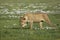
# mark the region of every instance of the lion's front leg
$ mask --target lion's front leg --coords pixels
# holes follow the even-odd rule
[[[31,20],[30,25],[30,29],[32,29],[33,23]]]

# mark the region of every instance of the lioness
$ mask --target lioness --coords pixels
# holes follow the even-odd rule
[[[45,22],[51,26],[53,26],[49,18],[47,13],[39,12],[34,13],[30,12],[28,13],[27,13],[20,17],[21,26],[24,27],[27,25],[27,22],[31,23],[30,24],[30,29],[32,29],[33,23],[34,22],[39,22],[41,30],[42,28],[43,30],[43,22]]]

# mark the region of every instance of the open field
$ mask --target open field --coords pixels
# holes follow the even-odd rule
[[[0,39],[3,40],[60,40],[60,21],[55,20],[55,22],[53,18],[54,23],[59,24],[57,27],[59,28],[57,29],[42,29],[44,30],[37,29],[38,27],[39,28],[37,23],[34,23],[34,27],[35,29],[31,30],[29,29],[21,29],[21,26],[19,24],[19,20],[17,19],[4,19],[2,20],[1,18],[0,23]],[[25,27],[27,28],[29,26]]]
[[[0,0],[0,40],[60,40],[60,0],[33,0],[35,1],[31,0]],[[21,29],[20,22],[19,21],[19,17],[22,15],[24,15],[22,14],[28,11],[33,12],[39,11],[43,12],[47,12],[49,15],[49,17],[53,24],[55,24],[57,27],[57,29],[46,29],[40,30],[39,27],[38,23],[34,23],[33,29],[31,30],[27,27],[29,27],[28,25],[25,29]],[[48,27],[50,26],[45,23],[44,24],[44,27]]]

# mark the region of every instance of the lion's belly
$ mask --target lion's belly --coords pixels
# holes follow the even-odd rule
[[[39,22],[44,21],[43,17],[41,20],[41,18],[39,19],[33,19],[33,22]]]

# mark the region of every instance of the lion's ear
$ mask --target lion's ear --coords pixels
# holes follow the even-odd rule
[[[20,18],[23,18],[23,16],[20,16]]]

